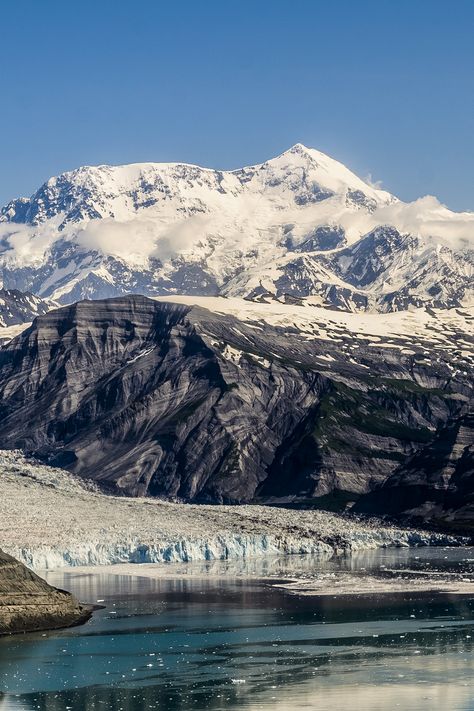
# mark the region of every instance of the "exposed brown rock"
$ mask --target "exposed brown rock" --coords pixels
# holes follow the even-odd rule
[[[14,558],[0,550],[0,634],[36,631],[73,626],[86,621],[90,617],[92,608],[81,604],[69,593],[53,587]]]

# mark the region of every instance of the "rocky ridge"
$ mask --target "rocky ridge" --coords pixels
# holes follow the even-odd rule
[[[344,313],[321,308],[309,299],[297,304],[270,300],[254,302],[237,299],[184,297],[173,302],[134,296],[101,301],[83,302],[47,313],[0,351],[0,437],[4,447],[24,450],[114,491],[136,496],[149,495],[196,502],[236,503],[253,501],[343,508],[379,486],[422,453],[436,452],[438,433],[469,414],[472,408],[473,310],[419,310],[385,315]]]
[[[474,528],[474,414],[471,410],[464,415],[450,419],[446,425],[439,428],[431,446],[423,447],[405,462],[377,489],[361,499],[356,506],[358,511],[368,513],[380,513],[405,520],[411,523],[422,524],[428,521],[446,529],[472,532]]]

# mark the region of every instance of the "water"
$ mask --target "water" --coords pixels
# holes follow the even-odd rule
[[[227,710],[336,711],[340,709],[424,711],[465,711],[474,709],[474,602],[466,597],[427,593],[354,597],[294,597],[257,578],[309,572],[317,566],[337,572],[346,568],[364,576],[372,570],[399,568],[436,572],[449,569],[474,576],[474,550],[423,549],[407,551],[381,551],[323,563],[306,558],[287,558],[228,565],[216,564],[202,568],[170,567],[166,580],[97,573],[62,572],[48,575],[51,583],[70,589],[84,601],[104,600],[105,609],[99,610],[88,625],[68,630],[0,639],[0,677],[4,694],[0,696],[0,711],[82,711],[149,711]]]

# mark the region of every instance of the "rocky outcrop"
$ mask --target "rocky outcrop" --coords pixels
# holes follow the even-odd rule
[[[415,522],[428,523],[447,528],[474,531],[474,415],[472,412],[451,420],[441,427],[432,441],[418,451],[398,468],[382,486],[359,500],[356,510],[366,513],[373,513],[377,512]]]
[[[229,503],[252,501],[314,503],[339,509],[384,482],[401,465],[433,442],[439,429],[468,410],[472,389],[467,351],[456,345],[467,322],[462,315],[408,315],[398,322],[379,315],[367,328],[389,328],[388,342],[366,333],[361,322],[325,309],[220,299],[201,300],[201,304],[159,302],[136,295],[101,301],[83,302],[47,313],[0,352],[0,441],[3,448],[20,448],[110,489],[132,495],[157,495],[189,501]],[[425,357],[430,341],[437,358]]]
[[[17,560],[4,552],[0,551],[0,635],[4,634],[52,629],[76,625],[86,621],[91,616],[91,608],[79,604],[71,594],[52,587]]]

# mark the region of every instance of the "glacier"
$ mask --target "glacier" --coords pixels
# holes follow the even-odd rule
[[[192,538],[144,543],[142,538],[130,538],[119,536],[114,540],[105,543],[98,539],[66,545],[46,545],[30,546],[2,545],[7,552],[35,571],[52,570],[68,567],[103,566],[127,563],[141,564],[148,563],[185,563],[220,560],[224,561],[282,555],[311,555],[324,560],[338,554],[381,548],[397,547],[452,546],[462,544],[462,538],[445,534],[386,528],[379,530],[364,530],[362,525],[360,530],[355,530],[344,542],[343,546],[339,547],[337,538],[331,543],[312,538],[285,535],[257,534],[241,536],[223,534],[213,538]]]
[[[294,510],[253,505],[229,506],[193,505],[148,498],[128,498],[103,494],[94,484],[75,478],[63,470],[41,464],[17,451],[0,451],[0,519],[2,523],[1,548],[34,570],[43,570],[82,566],[111,565],[121,563],[165,563],[244,559],[271,556],[307,554],[326,559],[334,555],[360,550],[394,546],[460,545],[467,541],[459,537],[426,531],[400,528],[369,519],[358,519],[315,510]]]

